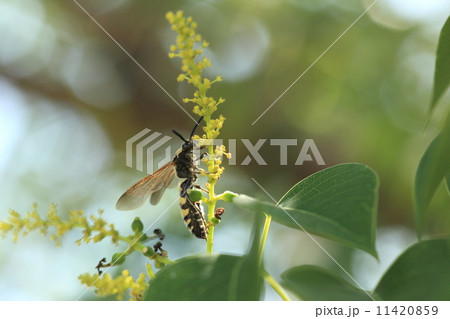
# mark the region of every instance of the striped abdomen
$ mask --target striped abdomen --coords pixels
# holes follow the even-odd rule
[[[194,235],[198,238],[206,239],[207,232],[206,229],[204,215],[202,206],[200,201],[192,202],[188,195],[186,191],[183,191],[182,183],[179,188],[180,194],[179,200],[181,209],[181,213],[184,221],[186,225],[192,233]]]

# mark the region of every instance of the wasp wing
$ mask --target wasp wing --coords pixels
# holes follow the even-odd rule
[[[175,184],[173,177],[171,180],[167,179],[166,181],[167,181],[166,186],[155,192],[151,195],[150,200],[151,205],[157,205],[162,197],[164,193],[166,188],[171,188],[176,186],[176,182]]]
[[[150,201],[151,205],[157,205],[161,199],[166,189],[166,188],[171,187],[173,178],[173,175],[170,179],[166,179],[166,182],[164,186],[160,189],[151,194]]]
[[[165,189],[174,178],[176,171],[176,166],[174,162],[170,162],[159,169],[152,174],[146,177],[128,189],[119,199],[116,204],[116,209],[121,210],[132,210],[142,206],[148,197],[153,194],[157,194],[158,200],[160,199]]]

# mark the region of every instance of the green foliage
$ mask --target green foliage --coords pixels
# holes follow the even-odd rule
[[[423,230],[424,216],[433,196],[442,180],[447,177],[450,173],[450,112],[443,129],[430,144],[424,154],[420,162],[416,173],[415,186],[416,218],[418,236],[421,237]]]
[[[437,103],[439,99],[445,92],[450,84],[450,15],[442,28],[439,40],[436,56],[433,93],[431,103],[430,114]]]
[[[443,179],[446,179],[447,188],[450,194],[450,162],[449,158],[450,154],[450,112],[448,112],[443,128],[429,145],[421,159],[416,173],[415,188],[416,222],[418,235],[420,239],[423,232],[424,216],[429,205],[439,185]],[[450,15],[441,31],[436,56],[433,92],[430,110],[430,116],[435,105],[448,88],[450,84]]]
[[[144,300],[165,300],[169,301],[178,300],[237,300],[237,291],[239,275],[245,259],[241,256],[219,255],[204,255],[202,256],[191,256],[178,260],[176,263],[161,270],[152,281],[150,286],[144,296]],[[251,285],[245,295],[250,296],[255,294]]]
[[[209,158],[204,160],[208,170],[202,173],[208,177],[208,199],[195,189],[189,193],[193,201],[204,200],[208,206],[208,226],[207,255],[190,256],[174,261],[168,259],[168,253],[159,241],[153,246],[144,244],[151,240],[162,240],[164,236],[158,230],[152,235],[144,233],[144,224],[137,216],[131,223],[132,235],[122,235],[102,217],[102,212],[87,216],[82,210],[72,211],[66,219],[59,216],[53,204],[44,219],[39,216],[36,205],[24,216],[11,210],[8,220],[0,222],[0,234],[4,237],[10,233],[15,241],[33,231],[47,235],[58,244],[68,231],[80,228],[82,236],[76,244],[102,241],[108,237],[116,245],[125,243],[126,247],[113,255],[108,263],[105,257],[97,265],[98,274],[81,274],[79,280],[89,287],[94,287],[99,296],[114,296],[121,301],[128,294],[132,300],[257,300],[261,298],[264,279],[285,300],[291,300],[283,288],[287,288],[296,296],[304,300],[373,300],[450,300],[450,239],[433,239],[417,243],[402,253],[382,277],[373,293],[367,292],[329,270],[310,265],[297,266],[282,272],[282,286],[263,268],[263,252],[272,219],[286,226],[307,231],[351,247],[361,249],[376,257],[375,240],[379,180],[376,173],[366,165],[350,163],[333,166],[311,175],[296,184],[275,204],[227,191],[220,195],[215,195],[214,186],[223,172],[222,157],[228,155],[223,145],[215,148],[208,144]],[[169,56],[181,58],[182,66],[178,81],[192,84],[196,89],[193,98],[183,100],[193,104],[194,113],[205,117],[205,125],[201,143],[218,136],[225,120],[221,114],[215,120],[212,116],[224,99],[215,99],[206,95],[211,85],[221,79],[210,80],[202,74],[211,63],[206,57],[200,58],[207,44],[196,32],[196,23],[181,12],[169,12],[166,17],[177,34],[176,44],[171,46]],[[443,128],[425,151],[416,173],[415,190],[416,214],[418,234],[422,234],[424,215],[437,188],[444,178],[450,193],[450,113]],[[215,205],[221,199],[256,213],[256,218],[253,239],[247,254],[242,256],[212,255],[214,226],[220,222],[222,212],[216,212]],[[450,18],[442,29],[437,52],[434,89],[430,113],[450,83]],[[132,253],[138,253],[148,258],[159,271],[155,273],[150,264],[146,264],[146,272],[140,273],[135,280],[126,269],[114,278],[109,274],[102,274],[102,269],[125,264]]]
[[[446,182],[447,190],[450,196],[450,174],[447,174],[446,178]]]
[[[408,300],[412,301],[417,300],[450,300],[450,239],[435,239],[417,243],[406,250],[393,264],[384,275],[374,291],[379,296],[384,300]]]
[[[260,226],[260,218],[257,218],[257,225],[255,228],[253,242],[248,255],[244,256],[216,255],[206,255],[186,257],[181,259],[157,273],[156,277],[152,280],[150,285],[144,296],[144,300],[167,300],[171,301],[181,300],[186,301],[203,300],[207,301],[222,300],[259,300],[261,294],[262,284],[262,277],[260,273],[258,253]]]
[[[327,270],[314,266],[307,265],[292,268],[282,274],[283,286],[291,290],[299,297],[305,300],[371,300],[369,294],[376,300],[395,301],[421,301],[425,300],[442,301],[450,299],[450,252],[450,239],[435,239],[417,243],[402,253],[381,278],[374,292],[365,292]]]
[[[320,301],[325,301],[329,300],[338,301],[372,301],[371,293],[357,288],[330,271],[316,266],[308,265],[294,267],[284,272],[281,276],[283,280],[282,285],[294,293],[303,300]]]
[[[318,172],[299,182],[284,195],[277,205],[257,200],[244,195],[237,196],[233,202],[242,207],[255,212],[263,212],[272,216],[274,220],[289,227],[301,229],[339,242],[349,246],[363,249],[376,257],[375,241],[376,216],[378,181],[376,174],[367,166],[360,164],[342,164]]]

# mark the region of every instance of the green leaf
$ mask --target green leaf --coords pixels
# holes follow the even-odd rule
[[[284,272],[281,276],[283,280],[282,285],[294,293],[303,300],[310,301],[371,301],[373,300],[367,292],[354,286],[338,276],[325,269],[316,266],[308,265],[304,265],[302,266],[294,267]]]
[[[422,237],[424,216],[433,196],[435,193],[439,185],[446,175],[450,175],[450,112],[442,130],[430,144],[421,159],[416,173],[415,186],[416,219],[418,238]]]
[[[262,221],[263,216],[260,214],[256,218],[253,239],[248,255],[244,256],[216,255],[208,255],[194,256],[181,259],[175,263],[167,266],[157,273],[155,278],[150,281],[150,285],[144,296],[144,300],[175,301],[179,300],[188,301],[208,301],[225,300],[229,301],[234,300],[246,301],[251,300],[259,300],[261,295],[263,279],[260,269],[259,262],[259,246]]]
[[[188,257],[179,260],[175,263],[167,266],[157,273],[155,278],[151,280],[150,285],[144,296],[144,300],[175,301],[194,301],[237,300],[238,293],[236,288],[240,287],[238,280],[241,268],[245,257],[225,255],[204,255]],[[247,286],[244,291],[239,292],[239,296],[255,297],[257,287]]]
[[[446,178],[446,182],[447,190],[450,196],[450,173],[448,174],[447,174]]]
[[[264,212],[272,216],[275,221],[289,227],[296,228],[331,239],[346,245],[364,250],[376,257],[375,242],[376,216],[378,179],[375,173],[367,166],[360,164],[342,164],[319,171],[296,184],[279,202],[279,206],[269,203],[260,201],[241,194],[232,201],[236,204],[254,212]]]
[[[450,84],[450,15],[442,29],[440,35],[436,55],[433,92],[430,109],[430,114],[440,98],[445,92]]]
[[[450,300],[450,239],[435,239],[417,243],[406,250],[392,265],[383,276],[375,290],[376,294],[380,296],[383,300],[406,300],[410,301],[425,300]]]
[[[263,214],[257,214],[255,218],[252,243],[247,256],[243,259],[242,264],[238,271],[237,280],[235,281],[236,285],[234,289],[230,289],[230,292],[235,292],[235,295],[230,295],[229,300],[259,300],[260,298],[263,285],[263,278],[261,274],[261,269],[259,257],[260,249],[260,240],[263,222],[264,218]]]

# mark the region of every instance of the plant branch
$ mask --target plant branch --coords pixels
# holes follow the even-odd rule
[[[262,234],[259,251],[259,261],[261,264],[264,249],[268,234],[268,233],[270,226],[271,220],[271,216],[267,214],[265,214],[265,221]]]
[[[263,274],[265,279],[274,290],[276,292],[277,292],[280,297],[285,301],[291,301],[290,297],[287,294],[278,282],[265,270],[263,270]]]

